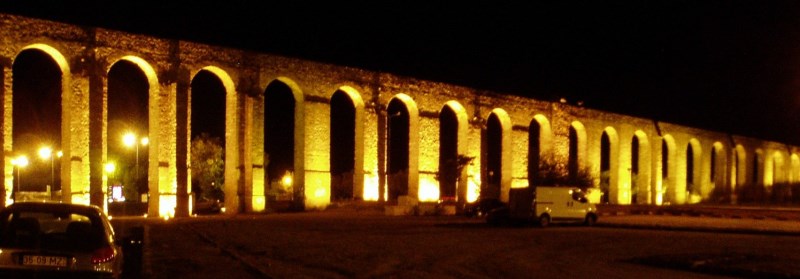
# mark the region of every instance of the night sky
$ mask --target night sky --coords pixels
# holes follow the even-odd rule
[[[594,2],[550,1],[538,4],[470,1],[463,1],[457,5],[375,1],[338,6],[320,1],[301,1],[255,4],[263,1],[230,0],[211,4],[199,1],[73,1],[68,4],[29,0],[0,2],[0,11],[75,23],[277,54],[437,81],[546,100],[566,98],[569,103],[581,102],[587,107],[697,127],[800,145],[800,68],[800,1],[599,1]]]

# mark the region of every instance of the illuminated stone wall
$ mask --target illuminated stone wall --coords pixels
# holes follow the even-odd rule
[[[146,156],[149,163],[150,216],[186,215],[191,186],[190,157],[178,150],[189,150],[191,106],[178,104],[192,100],[189,85],[198,72],[206,69],[221,79],[226,91],[226,126],[225,175],[226,213],[266,211],[271,207],[266,169],[269,162],[264,145],[265,89],[273,82],[285,83],[296,101],[295,119],[294,184],[293,202],[305,209],[321,209],[330,204],[331,194],[331,115],[330,98],[337,91],[346,92],[356,108],[356,136],[353,198],[371,201],[384,200],[386,196],[386,109],[392,99],[402,100],[411,113],[409,156],[409,194],[422,201],[437,201],[439,197],[439,114],[447,104],[458,116],[458,154],[476,158],[459,174],[458,202],[477,200],[482,183],[486,183],[482,137],[489,117],[498,117],[502,122],[501,199],[507,199],[509,189],[529,187],[527,174],[530,123],[541,125],[540,140],[542,157],[551,156],[560,164],[566,165],[570,154],[570,128],[578,133],[578,165],[588,170],[596,188],[601,184],[602,137],[605,132],[609,139],[608,199],[611,203],[628,204],[634,202],[643,204],[692,203],[711,198],[715,190],[730,193],[737,187],[755,182],[770,186],[780,182],[800,181],[800,148],[784,144],[584,108],[568,102],[532,99],[460,86],[274,55],[94,28],[87,28],[9,15],[0,15],[0,63],[2,67],[3,133],[1,138],[5,156],[2,166],[4,195],[8,200],[13,178],[12,105],[13,61],[25,48],[46,52],[62,68],[63,96],[62,148],[69,163],[63,165],[61,172],[66,202],[105,204],[106,178],[101,168],[107,159],[107,143],[116,136],[107,134],[107,73],[111,66],[122,60],[133,62],[145,73],[150,84],[150,147]],[[695,154],[693,176],[688,178],[686,151],[690,143]],[[638,174],[633,176],[632,147],[634,136],[639,144]],[[687,180],[697,190],[687,194]],[[661,152],[665,141],[668,153]]]

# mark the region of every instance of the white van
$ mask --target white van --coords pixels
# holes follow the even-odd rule
[[[596,222],[598,218],[596,206],[588,201],[584,191],[579,188],[571,187],[548,187],[538,186],[534,197],[533,204],[535,208],[534,215],[539,224],[543,227],[556,222],[567,222],[582,223],[586,225],[592,225]]]
[[[589,202],[584,191],[577,187],[553,187],[537,186],[535,195],[529,188],[521,188],[511,189],[509,197],[509,203],[504,206],[496,208],[487,214],[487,222],[491,224],[498,224],[510,222],[518,224],[534,222],[544,227],[554,223],[581,223],[591,226],[597,221],[598,216],[596,206]]]

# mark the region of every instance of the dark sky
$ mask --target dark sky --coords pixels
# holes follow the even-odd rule
[[[68,4],[36,0],[19,1],[7,0],[0,3],[0,10],[49,19],[278,54],[456,84],[545,100],[557,100],[562,97],[573,103],[581,101],[588,107],[800,145],[800,68],[800,1],[545,1],[533,4],[496,1],[462,1],[456,6],[409,1],[373,1],[357,4],[335,5],[320,1],[277,2],[232,0],[215,3],[200,1],[72,1]]]

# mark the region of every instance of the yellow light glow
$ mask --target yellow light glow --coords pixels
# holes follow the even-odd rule
[[[50,158],[52,155],[52,149],[49,147],[43,147],[39,149],[38,152],[39,157],[46,160],[46,159],[50,159]]]
[[[306,185],[306,200],[305,205],[307,209],[323,209],[330,204],[330,198],[329,191],[331,183],[330,175],[323,173],[306,173],[305,177]]]
[[[140,144],[145,146],[149,144],[149,139],[148,137],[144,137],[140,140]]]
[[[661,187],[661,182],[658,182],[657,185],[656,193],[654,193],[655,197],[655,204],[658,205],[662,205],[664,204],[663,197],[663,191]]]
[[[292,186],[293,180],[291,172],[288,172],[288,170],[281,180],[283,185],[287,187]]]
[[[115,171],[116,167],[114,162],[109,162],[105,164],[104,168],[107,174],[108,173],[113,173]]]
[[[136,142],[136,136],[132,133],[127,133],[123,135],[123,141],[124,145],[129,146],[129,147],[134,145]]]
[[[27,156],[23,155],[21,155],[16,158],[11,160],[12,165],[23,168],[27,166],[29,163]]]
[[[618,203],[621,204],[630,204],[631,200],[630,194],[630,190],[628,189],[619,189],[620,193],[618,199]]]
[[[527,188],[529,187],[527,179],[512,179],[511,184],[511,188]]]
[[[317,198],[321,198],[326,196],[327,192],[325,189],[321,188],[320,188],[316,190],[314,196]]]
[[[253,202],[252,200],[253,205],[252,205],[254,213],[255,212],[261,212],[265,210],[266,203],[265,201],[265,197],[262,195],[258,195],[260,196],[253,196]]]
[[[72,194],[72,199],[71,199],[73,204],[82,204],[86,205],[90,204],[90,198],[89,193],[76,193]]]
[[[176,195],[172,194],[161,194],[159,197],[159,217],[165,218],[165,216],[174,217],[175,213],[176,204]]]
[[[418,196],[419,201],[427,202],[432,201],[438,201],[440,196],[440,192],[438,183],[432,175],[420,175],[419,191]]]
[[[377,201],[379,198],[379,186],[378,188],[379,183],[378,176],[373,174],[366,174],[364,181],[363,199],[367,201]]]
[[[58,151],[56,154],[58,158],[61,158],[63,155],[63,151]]]
[[[473,202],[477,201],[480,195],[480,173],[475,173],[472,169],[472,165],[468,169],[468,175],[467,202]]]

